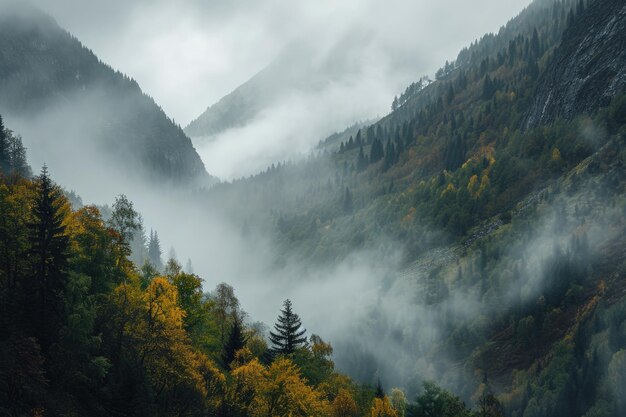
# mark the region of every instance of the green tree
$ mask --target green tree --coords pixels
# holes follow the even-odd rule
[[[157,270],[161,270],[163,267],[162,259],[161,258],[162,252],[158,236],[157,231],[153,231],[151,230],[149,242],[148,247],[148,257],[149,261]]]
[[[37,191],[32,208],[32,222],[29,226],[30,254],[32,261],[32,276],[34,280],[32,290],[35,295],[32,312],[32,321],[35,325],[35,333],[39,339],[44,353],[49,347],[59,330],[63,307],[61,301],[67,278],[66,271],[68,260],[69,239],[65,232],[64,220],[67,203],[63,197],[60,190],[49,177],[47,168],[45,164],[36,180]]]
[[[283,302],[283,308],[274,327],[275,332],[270,331],[270,340],[272,344],[271,352],[275,355],[284,354],[286,355],[294,353],[297,349],[306,346],[307,340],[305,336],[306,329],[301,329],[301,320],[299,316],[292,311],[292,302],[288,299]]]
[[[134,234],[140,229],[141,225],[138,213],[133,209],[133,204],[123,193],[117,197],[113,206],[113,211],[108,223],[112,229],[119,233],[122,244],[126,249],[126,255],[130,256],[131,252],[130,245],[133,239]]]
[[[488,74],[485,77],[483,84],[483,88],[482,97],[485,100],[490,100],[496,92],[496,88],[494,83],[491,79]]]
[[[223,363],[226,368],[230,368],[230,365],[233,361],[237,352],[238,351],[245,347],[246,343],[243,327],[240,318],[235,318],[232,325],[230,332],[229,337],[224,347],[222,358]]]

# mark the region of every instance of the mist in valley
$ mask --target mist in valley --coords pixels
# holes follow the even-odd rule
[[[132,117],[115,127],[117,114],[132,113],[134,104],[130,98],[125,107],[99,87],[51,100],[29,114],[3,113],[5,125],[21,135],[34,173],[46,164],[53,180],[81,198],[83,204],[110,208],[118,195],[125,194],[140,214],[146,234],[157,230],[165,262],[172,251],[181,265],[191,264],[207,293],[223,282],[233,286],[249,325],[259,321],[271,330],[283,301],[290,298],[307,331],[331,343],[337,369],[364,383],[403,388],[411,398],[420,392],[423,381],[434,380],[471,402],[477,379],[497,389],[506,385],[486,364],[480,376],[466,363],[469,357],[481,364],[486,350],[478,351],[487,330],[522,329],[501,311],[530,316],[557,284],[552,281],[555,268],[582,268],[581,279],[599,259],[603,248],[620,238],[620,229],[610,226],[623,220],[622,196],[589,167],[594,161],[588,160],[579,167],[579,174],[549,181],[505,213],[486,220],[471,230],[471,239],[458,240],[446,229],[418,219],[421,228],[442,241],[413,256],[397,234],[369,232],[367,243],[326,261],[315,261],[300,246],[289,253],[276,230],[279,218],[311,213],[300,206],[313,186],[324,187],[340,170],[314,173],[302,180],[279,172],[284,161],[305,178],[308,161],[328,161],[336,148],[315,146],[334,132],[388,115],[393,98],[413,81],[433,72],[470,40],[492,30],[527,5],[528,1],[430,2],[345,2],[317,2],[317,6],[268,1],[221,4],[190,0],[175,8],[168,2],[83,2],[34,0],[33,4],[46,10],[106,62],[137,80],[144,90],[182,127],[254,76],[261,82],[253,113],[243,124],[226,128],[213,135],[190,138],[208,173],[184,184],[151,175],[155,162],[140,155],[142,134],[132,132]],[[280,201],[270,203],[242,192],[238,184],[265,172],[273,164],[278,164],[279,183],[288,182]],[[590,122],[581,125],[578,134],[595,146],[609,136]],[[311,230],[343,226],[320,215]],[[172,164],[182,162],[185,153],[159,148]],[[342,185],[337,193],[337,205],[341,204]],[[131,139],[119,139],[119,132],[127,133]],[[465,346],[455,344],[460,339],[471,341]],[[489,9],[488,19],[479,11]]]

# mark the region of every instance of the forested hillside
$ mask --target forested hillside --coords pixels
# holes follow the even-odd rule
[[[119,195],[110,208],[88,205],[53,181],[46,166],[33,178],[20,132],[6,116],[0,127],[0,414],[12,416],[104,416],[527,417],[623,417],[626,413],[626,109],[624,34],[626,6],[622,0],[536,0],[495,34],[478,39],[438,71],[434,81],[421,77],[390,102],[391,114],[373,123],[353,126],[322,141],[312,154],[297,161],[279,162],[256,175],[175,196],[237,225],[242,239],[250,243],[234,262],[252,265],[255,290],[267,285],[284,300],[271,327],[246,314],[232,286],[222,282],[209,292],[203,285],[234,277],[199,277],[172,256],[164,263],[158,233],[151,229],[149,239],[130,196]],[[72,104],[72,97],[111,97],[94,127],[111,133],[116,151],[135,156],[167,178],[188,179],[205,172],[183,133],[141,93],[136,84],[103,66],[75,40],[42,15],[34,20],[19,14],[0,25],[0,84],[8,107],[21,113],[20,128],[58,96]],[[329,286],[314,303],[316,310],[329,312],[319,336],[310,332],[295,297],[284,295],[300,280],[305,297],[316,297],[318,287]],[[186,219],[183,209],[166,220],[190,228],[187,237],[195,246],[201,244],[201,218]],[[249,247],[270,259],[258,264]],[[27,57],[23,68],[15,71],[17,57]],[[260,290],[259,303],[269,304]]]
[[[157,181],[168,181],[178,184],[207,180],[207,173],[190,140],[150,97],[144,94],[135,81],[103,63],[76,39],[57,25],[52,18],[25,4],[4,2],[0,6],[0,110],[5,117],[19,127],[27,142],[38,153],[47,153],[48,157],[62,151],[67,161],[79,167],[87,160],[98,159],[99,164],[123,170],[128,174]],[[91,163],[92,170],[99,165]]]
[[[219,185],[206,193],[206,204],[226,200],[231,214],[246,228],[271,233],[283,252],[279,265],[294,259],[314,266],[342,262],[355,251],[373,251],[383,264],[403,253],[401,270],[384,278],[380,296],[411,298],[414,309],[401,310],[412,318],[393,323],[382,306],[373,306],[364,322],[356,324],[360,338],[335,350],[339,363],[361,380],[370,381],[378,375],[404,380],[411,393],[420,392],[419,381],[431,377],[453,389],[471,403],[486,389],[497,392],[509,416],[621,415],[626,394],[618,383],[624,371],[624,270],[625,266],[624,131],[626,124],[626,97],[621,72],[625,62],[619,45],[623,44],[624,2],[612,0],[590,1],[536,1],[494,35],[487,35],[460,53],[456,61],[445,64],[432,84],[422,78],[392,102],[392,114],[350,136],[338,135],[323,144],[318,154],[300,162],[278,163],[257,176]],[[534,108],[549,96],[550,117],[533,118]],[[394,339],[391,353],[388,344],[373,341]],[[579,88],[582,80],[591,80],[588,87]]]
[[[267,340],[263,327],[249,319],[239,302],[232,287],[222,282],[212,292],[203,292],[201,277],[185,271],[173,257],[163,266],[148,261],[139,268],[131,260],[133,235],[140,229],[140,217],[124,194],[117,197],[106,222],[97,206],[73,207],[61,188],[51,178],[45,165],[35,178],[29,178],[30,167],[23,164],[24,149],[19,138],[6,128],[0,129],[0,151],[8,144],[10,152],[0,153],[0,251],[3,255],[0,269],[0,414],[10,416],[118,415],[131,416],[324,416],[335,417],[367,415],[397,417],[410,412],[425,416],[446,406],[465,416],[502,416],[500,403],[489,393],[484,394],[475,415],[459,398],[429,382],[415,404],[408,401],[401,390],[359,384],[334,370],[331,345],[315,334],[308,334],[290,301],[285,300]]]

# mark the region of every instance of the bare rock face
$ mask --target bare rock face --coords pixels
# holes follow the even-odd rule
[[[622,0],[596,0],[591,2],[583,13],[576,17],[572,24],[564,33],[562,42],[539,80],[535,100],[525,121],[525,128],[532,128],[542,124],[549,123],[560,117],[568,119],[580,114],[592,111],[609,104],[613,97],[626,91],[626,2]]]

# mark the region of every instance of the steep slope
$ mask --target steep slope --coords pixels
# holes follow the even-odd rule
[[[206,180],[207,176],[203,163],[181,128],[175,124],[151,98],[145,95],[135,81],[105,65],[76,39],[57,25],[52,18],[24,5],[4,5],[0,10],[0,111],[13,126],[23,134],[25,143],[39,159],[51,162],[58,157],[65,157],[65,164],[76,164],[78,172],[95,169],[98,164],[102,170],[121,170],[127,174],[155,181],[165,181],[180,184]],[[104,154],[104,162],[90,164],[96,158],[101,161]]]
[[[218,200],[229,206],[229,214],[254,229],[272,232],[281,250],[278,263],[289,265],[288,256],[313,265],[361,265],[363,252],[378,265],[393,265],[401,253],[399,271],[379,275],[380,301],[350,325],[358,336],[337,336],[343,343],[335,343],[337,363],[360,380],[390,379],[409,386],[429,377],[456,389],[468,401],[475,401],[486,392],[497,392],[511,416],[624,415],[624,390],[613,383],[626,369],[624,250],[626,192],[625,169],[626,97],[621,90],[598,87],[601,99],[573,101],[575,107],[587,114],[542,121],[534,128],[523,128],[561,51],[580,41],[581,32],[593,39],[587,46],[599,54],[596,59],[620,70],[626,65],[624,54],[609,52],[620,45],[622,32],[614,31],[610,42],[598,35],[606,27],[598,23],[596,6],[619,28],[625,21],[622,13],[612,13],[615,1],[571,1],[536,1],[495,35],[488,35],[459,54],[458,60],[442,70],[434,83],[408,91],[398,109],[382,120],[336,141],[329,141],[324,152],[299,163],[279,164],[252,178],[218,186],[207,193],[207,204]],[[555,81],[566,87],[571,74],[565,71]]]
[[[564,35],[564,41],[558,48],[538,83],[538,92],[526,123],[529,128],[554,121],[558,117],[571,118],[577,115],[609,104],[613,96],[626,92],[626,8],[626,4],[619,0],[599,0],[594,2],[592,7],[588,7],[583,16],[574,20]]]

